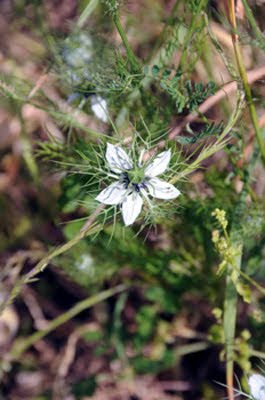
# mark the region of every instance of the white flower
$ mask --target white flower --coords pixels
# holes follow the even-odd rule
[[[71,84],[76,86],[81,85],[86,80],[91,79],[91,75],[88,68],[88,64],[92,61],[93,53],[93,45],[91,37],[84,33],[79,34],[71,36],[65,42],[61,50],[62,60],[66,64],[63,73],[63,79],[69,80]]]
[[[94,96],[91,96],[91,108],[94,113],[98,119],[99,119],[105,123],[108,121],[108,113],[106,100],[105,100],[100,96],[96,95],[92,95]]]
[[[121,209],[123,220],[126,226],[132,225],[140,213],[143,205],[143,198],[150,204],[149,195],[159,199],[169,200],[177,198],[180,194],[179,190],[169,183],[162,180],[156,177],[165,172],[169,164],[171,156],[171,150],[165,151],[157,155],[154,160],[150,162],[145,166],[142,165],[142,153],[138,162],[135,164],[125,151],[120,147],[107,143],[106,160],[110,170],[118,175],[111,174],[116,180],[95,198],[100,202],[107,205],[121,205]]]
[[[81,34],[71,36],[67,38],[63,47],[62,48],[62,55],[64,60],[68,66],[76,69],[81,68],[85,68],[86,66],[91,60],[93,53],[93,45],[91,37],[85,33],[79,33]]]
[[[252,374],[248,379],[248,383],[250,390],[251,396],[256,400],[264,400],[265,398],[265,377],[259,374]]]

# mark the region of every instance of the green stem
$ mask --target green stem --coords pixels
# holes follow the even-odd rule
[[[161,47],[151,59],[147,66],[150,68],[155,65],[156,65],[161,69],[165,67],[169,63],[175,51],[178,44],[176,37],[179,28],[178,25],[175,25],[168,34],[167,40],[164,46]],[[118,127],[122,126],[128,114],[129,109],[132,107],[139,98],[141,94],[141,90],[144,91],[148,89],[154,79],[154,76],[145,76],[141,81],[136,89],[129,95],[128,100],[125,106],[121,110],[118,115],[115,121]]]
[[[76,25],[77,28],[81,29],[84,25],[86,21],[93,11],[94,11],[98,4],[99,0],[90,0],[88,5],[85,8],[79,17],[77,22]]]
[[[120,21],[119,16],[117,13],[113,16],[113,20],[116,27],[119,33],[127,53],[127,55],[133,71],[135,73],[139,73],[140,69],[140,66],[138,61],[130,45],[126,34]]]
[[[79,302],[69,310],[59,316],[53,320],[49,322],[46,328],[42,330],[35,333],[28,338],[24,338],[15,344],[11,350],[11,360],[18,360],[27,349],[61,325],[65,323],[83,311],[104,300],[112,296],[125,290],[128,287],[125,285],[120,285],[101,292],[95,295],[85,299]]]
[[[265,165],[265,143],[259,125],[256,109],[253,100],[250,87],[248,81],[247,75],[242,56],[241,51],[238,40],[234,38],[233,42],[237,63],[239,71],[242,81],[247,101],[252,122],[261,154],[264,165]]]
[[[228,392],[229,400],[233,400],[234,396],[233,386],[234,364],[234,343],[236,323],[237,309],[237,292],[229,272],[226,279],[225,297],[224,304],[224,316],[223,321],[225,342],[226,362],[226,380]],[[243,246],[241,243],[240,248],[240,252],[236,259],[236,263],[237,269],[241,269],[241,265],[242,251]],[[233,268],[233,266],[230,267]]]
[[[232,280],[231,273],[235,267],[237,271],[241,271],[241,265],[244,241],[239,232],[239,228],[247,206],[246,198],[248,197],[247,182],[245,183],[241,193],[239,201],[235,209],[233,221],[230,235],[231,241],[235,247],[239,249],[238,254],[235,258],[234,263],[228,266],[227,272],[225,293],[224,306],[224,316],[223,321],[225,345],[226,361],[226,380],[228,396],[228,400],[234,400],[234,391],[233,387],[234,371],[234,343],[236,326],[237,308],[237,290]],[[252,161],[248,166],[249,176],[254,164]]]
[[[179,70],[183,71],[186,64],[186,62],[188,51],[189,45],[195,30],[197,23],[197,18],[198,16],[201,12],[203,7],[207,4],[208,0],[200,0],[200,2],[197,9],[195,14],[192,17],[191,23],[187,34],[185,40],[182,53],[180,59],[178,69]]]
[[[245,185],[241,193],[240,198],[235,210],[230,236],[232,244],[239,249],[238,254],[235,258],[233,265],[229,265],[227,271],[224,305],[224,316],[223,321],[225,345],[226,361],[226,380],[228,396],[229,400],[234,400],[234,391],[233,387],[234,371],[234,343],[236,326],[237,308],[237,299],[238,297],[236,288],[232,280],[231,274],[234,268],[241,271],[241,265],[243,249],[243,238],[237,233],[246,207],[246,199],[248,192]]]
[[[254,129],[264,165],[265,165],[265,145],[259,125],[256,109],[254,104],[250,87],[248,80],[247,74],[244,63],[240,46],[238,36],[236,33],[237,32],[237,28],[235,12],[235,7],[234,0],[227,0],[228,10],[228,15],[231,25],[231,36],[233,44],[236,60],[240,76],[242,81],[245,94],[249,109],[250,115]]]
[[[246,14],[252,29],[255,35],[255,37],[259,43],[261,48],[264,50],[265,50],[265,40],[264,36],[259,27],[252,12],[252,11],[247,2],[247,0],[242,0],[242,1],[245,11]]]
[[[227,276],[225,293],[224,308],[224,317],[223,321],[224,327],[225,346],[226,356],[226,379],[228,395],[229,400],[233,400],[234,398],[233,380],[234,370],[234,344],[237,310],[237,291],[231,277],[230,272],[228,272]],[[234,4],[234,0],[227,0],[229,17],[233,30],[231,35],[238,68],[242,81],[245,94],[247,101],[252,122],[256,135],[263,161],[265,164],[265,146],[259,126],[258,119],[251,92],[247,76],[237,35],[235,33],[237,29]],[[239,237],[237,233],[243,213],[246,207],[246,197],[247,191],[244,185],[240,198],[239,203],[235,211],[235,216],[231,231],[231,240],[239,247],[240,251],[235,261],[236,270],[241,270],[241,263],[243,247],[243,239]],[[253,163],[251,162],[248,169],[252,169]],[[228,271],[234,269],[231,265]]]

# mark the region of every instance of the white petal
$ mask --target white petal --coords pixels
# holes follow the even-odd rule
[[[108,113],[107,104],[105,100],[102,97],[95,95],[91,97],[91,108],[97,118],[106,123],[108,120]]]
[[[96,200],[104,204],[109,205],[115,205],[120,203],[123,199],[127,191],[128,190],[124,188],[124,185],[119,182],[115,182],[99,193],[99,194],[96,198]]]
[[[161,175],[167,168],[169,164],[171,156],[171,151],[169,150],[161,153],[157,155],[157,156],[147,167],[145,171],[145,175],[148,177],[155,177]]]
[[[255,400],[264,400],[265,398],[265,379],[262,375],[258,374],[253,374],[248,378],[248,382],[251,394]]]
[[[127,226],[131,225],[136,219],[140,213],[142,208],[143,202],[143,201],[141,197],[138,193],[134,192],[132,194],[128,195],[125,199],[122,204],[122,213],[124,224]]]
[[[159,179],[160,178],[153,178],[146,182],[147,186],[151,195],[156,198],[160,199],[171,200],[169,199],[174,199],[180,195],[180,192],[176,187],[169,183]]]
[[[146,151],[145,150],[141,150],[139,158],[138,165],[140,167],[142,167],[143,163],[143,158]]]
[[[119,173],[124,170],[128,170],[132,168],[132,162],[130,158],[127,154],[121,147],[117,146],[117,147],[109,143],[107,143],[106,158],[108,163],[111,170]]]

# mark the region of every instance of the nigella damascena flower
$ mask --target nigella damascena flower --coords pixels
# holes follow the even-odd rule
[[[98,95],[92,95],[91,98],[91,108],[93,112],[99,120],[100,119],[102,122],[106,123],[108,120],[108,112],[107,103],[105,99]]]
[[[86,33],[82,32],[79,34],[73,35],[73,37],[69,37],[65,42],[61,50],[62,61],[66,64],[63,73],[63,77],[67,80],[69,84],[73,85],[75,90],[68,98],[68,103],[79,97],[83,97],[86,91],[91,92],[91,86],[89,91],[93,77],[91,73],[92,64],[95,51],[95,46],[91,37]],[[98,119],[105,123],[108,121],[108,109],[106,100],[99,95],[93,93],[90,97],[92,111]]]
[[[248,379],[248,383],[250,390],[251,396],[256,400],[264,400],[265,398],[265,377],[259,374],[252,374]]]
[[[157,177],[161,175],[165,172],[169,164],[171,156],[171,150],[165,151],[159,154],[150,162],[145,165],[142,164],[143,152],[141,154],[138,162],[134,162],[128,154],[120,147],[107,143],[106,160],[110,170],[116,174],[112,175],[116,180],[95,198],[100,202],[107,205],[120,205],[124,223],[127,226],[133,224],[140,213],[145,199],[150,206],[150,201],[149,196],[159,199],[168,200],[177,198],[180,194],[179,190],[171,184]]]

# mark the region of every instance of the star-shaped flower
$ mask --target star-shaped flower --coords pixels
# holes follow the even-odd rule
[[[174,199],[180,195],[179,190],[169,183],[162,180],[156,177],[165,172],[169,164],[171,156],[171,150],[165,151],[159,154],[151,161],[145,165],[142,165],[143,151],[141,154],[138,162],[134,163],[130,156],[120,147],[107,143],[106,158],[107,164],[110,170],[116,174],[111,177],[118,179],[109,186],[99,193],[95,200],[107,205],[120,205],[123,219],[126,226],[132,225],[140,213],[142,208],[144,198],[150,204],[149,194],[155,198],[167,200]]]

